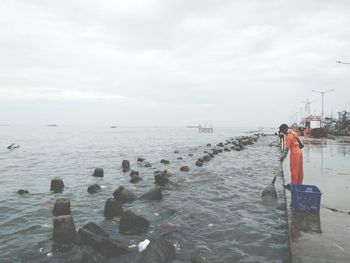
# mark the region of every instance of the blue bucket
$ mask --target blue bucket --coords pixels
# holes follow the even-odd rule
[[[314,185],[291,185],[292,201],[292,206],[296,211],[309,212],[319,212],[320,208],[320,203],[322,194],[318,187]]]

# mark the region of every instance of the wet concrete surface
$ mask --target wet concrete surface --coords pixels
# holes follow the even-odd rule
[[[320,213],[307,213],[297,212],[290,208],[291,198],[291,192],[286,190],[286,194],[291,243],[293,262],[350,262],[350,172],[350,143],[324,139],[317,139],[307,138],[302,140],[305,146],[303,150],[304,160],[304,184],[316,185],[322,191]],[[286,184],[290,182],[290,173],[289,160],[283,163],[284,179]]]

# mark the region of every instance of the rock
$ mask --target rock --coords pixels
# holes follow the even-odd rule
[[[207,162],[210,161],[211,157],[210,155],[206,155],[202,157],[203,160]]]
[[[130,191],[122,186],[120,186],[113,194],[114,198],[122,203],[122,204],[125,203],[134,201],[136,198],[135,194]]]
[[[53,222],[53,238],[54,242],[58,245],[62,245],[73,242],[75,241],[76,233],[76,231],[73,219],[71,215],[64,215],[60,216],[54,217]]]
[[[203,245],[196,247],[196,249],[195,249],[190,257],[190,262],[193,263],[205,263],[209,262],[207,260],[208,252],[210,252],[210,249]]]
[[[96,251],[92,249],[88,246],[76,246],[69,255],[67,261],[67,263],[105,263],[106,261],[105,257]]]
[[[135,176],[139,176],[139,172],[134,170],[132,170],[129,175],[131,177]]]
[[[219,150],[217,149],[212,149],[212,153],[215,155],[219,154]]]
[[[169,180],[168,177],[162,174],[156,174],[155,177],[155,184],[159,185],[160,186],[165,186],[168,182],[169,184]]]
[[[170,161],[168,160],[162,159],[160,162],[164,164],[170,164]]]
[[[54,216],[70,215],[71,214],[70,205],[70,199],[68,198],[63,197],[61,198],[56,199],[52,212]]]
[[[209,155],[212,159],[213,158],[216,156],[212,153],[209,153]]]
[[[145,162],[144,165],[146,167],[152,167],[151,163],[149,162]]]
[[[208,154],[208,151],[204,150],[206,151],[203,151],[203,153]]]
[[[183,160],[183,158],[181,157],[177,157],[178,160]]]
[[[51,180],[51,185],[50,190],[56,193],[59,193],[63,191],[64,185],[63,180],[59,177],[57,177]]]
[[[211,144],[209,143],[205,146],[210,147],[211,147]]]
[[[87,193],[93,194],[98,192],[102,189],[101,188],[98,184],[94,184],[94,185],[89,186],[87,190],[89,192]]]
[[[228,151],[232,151],[227,147],[226,148],[225,146],[224,151],[230,152]]]
[[[122,168],[123,172],[126,172],[130,170],[130,162],[127,160],[123,160],[122,163]]]
[[[130,211],[124,211],[122,214],[119,226],[119,233],[124,234],[139,234],[147,231],[150,225],[149,221],[142,217],[137,215]]]
[[[140,196],[140,199],[155,200],[162,200],[162,193],[160,189],[158,188],[154,188],[156,189],[153,189],[146,193]]]
[[[21,189],[17,191],[17,194],[21,195],[25,194],[29,194],[29,191],[27,190]]]
[[[105,237],[109,237],[109,233],[108,235],[103,229],[93,222],[89,222],[89,223],[82,227],[87,230],[88,230],[93,233],[97,235]]]
[[[131,177],[129,181],[131,183],[136,183],[142,180],[142,179],[139,175],[135,175]]]
[[[104,176],[104,172],[102,168],[95,168],[93,175],[95,177],[103,177]]]
[[[203,160],[202,159],[198,159],[195,164],[195,165],[199,167],[203,166]]]
[[[221,141],[219,144],[216,145],[219,147],[224,147],[224,145]]]
[[[177,154],[181,152],[179,150],[175,150],[174,153]]]
[[[77,240],[79,244],[87,245],[91,247],[103,255],[107,257],[112,257],[124,254],[128,252],[127,247],[121,243],[108,237],[108,235],[100,228],[95,224],[93,229],[85,227],[79,229],[77,236]]]
[[[143,158],[139,158],[138,157],[137,162],[142,162],[146,160]]]
[[[150,243],[147,247],[143,252],[142,259],[141,263],[163,263],[170,262],[175,259],[176,255],[175,251],[175,247],[168,241],[163,237],[158,237],[156,238],[152,238]]]
[[[184,172],[188,172],[190,170],[188,166],[182,166],[180,169],[180,171]]]
[[[193,154],[188,154],[188,156],[193,157]]]
[[[104,215],[106,219],[111,219],[114,217],[118,217],[122,215],[123,209],[120,201],[118,201],[113,198],[106,199],[104,211]]]

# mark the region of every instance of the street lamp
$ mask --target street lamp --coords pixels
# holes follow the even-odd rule
[[[311,91],[314,92],[322,94],[322,120],[324,116],[324,94],[327,93],[334,91],[334,89],[330,89],[330,90],[323,91],[313,90]]]

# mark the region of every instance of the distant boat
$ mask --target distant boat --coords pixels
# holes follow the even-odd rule
[[[55,124],[50,124],[46,126],[50,127],[57,127],[57,125]]]
[[[112,126],[109,128],[117,128],[117,126]]]

